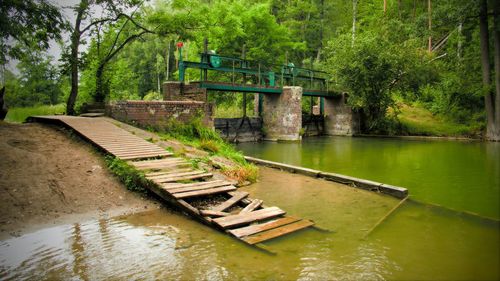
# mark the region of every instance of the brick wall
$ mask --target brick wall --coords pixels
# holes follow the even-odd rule
[[[203,118],[203,122],[205,125],[213,128],[213,105],[198,101],[119,101],[110,103],[106,107],[106,112],[108,116],[123,122],[132,123],[142,126],[147,126],[160,127],[166,125],[171,118],[181,122],[187,122],[199,114],[202,114]]]
[[[163,84],[163,89],[164,97],[163,99],[167,101],[199,101],[206,102],[207,98],[207,90],[203,88],[200,88],[199,82],[193,82],[189,84],[185,84],[177,81],[169,81],[164,83]]]

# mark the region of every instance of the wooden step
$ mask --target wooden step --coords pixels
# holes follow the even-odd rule
[[[118,156],[124,157],[133,156],[152,155],[158,154],[159,155],[168,156],[172,155],[172,153],[162,150],[153,151],[149,151],[123,152],[119,152],[111,150],[109,151]]]
[[[158,176],[146,177],[151,180],[152,180],[157,183],[173,182],[175,181],[188,180],[212,177],[213,175],[214,174],[201,171],[195,171],[193,172],[188,172],[175,174],[171,174]]]
[[[289,224],[254,235],[241,238],[246,242],[253,245],[265,241],[281,236],[303,229],[314,225],[314,223],[310,221],[306,220],[302,220],[297,222]]]
[[[174,197],[178,199],[203,196],[216,194],[235,190],[237,188],[231,185],[230,186],[226,186],[208,189],[186,192],[177,193],[173,194]]]
[[[179,164],[191,164],[185,160],[181,158],[170,157],[168,158],[154,160],[138,161],[129,161],[128,163],[133,166],[139,169],[149,169],[167,167],[170,165]]]
[[[195,191],[209,189],[219,187],[228,186],[232,185],[229,182],[221,181],[221,183],[213,184],[205,184],[208,183],[212,183],[210,182],[199,182],[194,184],[198,184],[199,185],[187,184],[189,186],[175,188],[169,189],[167,189],[168,192],[172,194],[177,193]]]
[[[243,214],[248,213],[253,211],[262,205],[263,201],[264,200],[257,199],[253,199],[251,203],[249,204],[244,208],[240,211],[240,214]]]
[[[145,174],[147,178],[151,177],[160,176],[172,175],[184,173],[193,172],[201,172],[197,170],[195,170],[191,167],[188,168],[179,168],[162,171],[154,172],[149,172]]]
[[[184,169],[188,169],[188,168],[192,169],[192,164],[187,162],[181,163],[183,162],[179,162],[166,165],[168,164],[164,164],[160,167],[150,167],[142,168],[134,167],[138,170],[148,172],[162,172],[173,170]]]
[[[171,190],[181,188],[196,187],[207,186],[207,188],[223,186],[227,185],[231,185],[232,183],[222,180],[214,180],[212,181],[199,182],[189,183],[168,183],[162,184],[162,187],[167,190]]]
[[[231,207],[240,201],[245,198],[249,195],[248,192],[235,192],[235,194],[229,199],[219,205],[212,208],[212,210],[221,212]]]
[[[126,156],[114,155],[123,160],[134,160],[150,158],[159,157],[166,157],[172,155],[168,153],[153,153],[155,154],[151,154],[133,155]]]
[[[225,229],[247,224],[268,219],[282,215],[284,215],[286,212],[277,207],[270,207],[263,209],[254,211],[249,213],[233,215],[231,216],[214,219],[213,221],[220,226]]]
[[[230,214],[231,213],[217,211],[211,210],[201,210],[200,213],[204,216],[216,217],[220,217],[229,216]]]
[[[229,230],[230,233],[238,238],[251,235],[275,228],[292,223],[296,222],[301,220],[301,219],[289,216],[289,217],[280,218],[276,220],[271,221],[259,224],[252,225],[240,228]]]

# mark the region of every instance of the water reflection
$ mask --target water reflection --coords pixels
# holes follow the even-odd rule
[[[0,242],[0,280],[52,279],[61,280],[290,280],[392,280],[438,279],[442,280],[499,279],[500,248],[499,223],[416,203],[407,203],[376,229],[367,239],[363,239],[366,233],[398,200],[348,188],[333,187],[328,182],[287,174],[288,182],[283,183],[278,174],[263,170],[260,184],[244,188],[252,195],[282,207],[291,214],[312,219],[322,226],[335,232],[324,233],[308,229],[265,243],[278,255],[273,256],[257,251],[230,237],[179,214],[163,209],[128,216],[49,228]],[[299,181],[296,187],[288,183]]]

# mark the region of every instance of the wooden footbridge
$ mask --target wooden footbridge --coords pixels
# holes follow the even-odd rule
[[[225,180],[215,180],[212,173],[193,168],[191,163],[182,158],[174,157],[172,153],[156,145],[134,135],[103,119],[65,116],[33,116],[29,121],[57,124],[71,129],[79,135],[106,153],[126,161],[138,170],[144,173],[145,177],[153,183],[149,187],[152,191],[165,200],[177,206],[201,222],[225,232],[246,243],[268,251],[264,248],[259,243],[309,227],[315,227],[313,221],[285,215],[285,211],[277,207],[271,207],[265,206],[262,200],[249,198],[248,192],[238,191],[232,183]],[[206,202],[211,202],[208,207]]]

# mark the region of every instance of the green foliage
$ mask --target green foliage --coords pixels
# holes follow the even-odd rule
[[[65,111],[65,104],[58,104],[56,105],[45,105],[30,107],[19,107],[9,108],[8,113],[5,120],[11,122],[18,122],[20,123],[25,121],[27,117],[39,115],[48,115],[63,114]]]
[[[43,52],[26,50],[20,60],[17,66],[20,72],[19,78],[9,73],[6,76],[6,102],[8,106],[15,107],[25,107],[37,105],[41,105],[58,104],[61,100],[62,92],[60,88],[61,83],[61,79],[57,70],[52,62],[52,58]]]
[[[58,7],[46,0],[34,0],[12,1],[0,1],[0,64],[5,64],[8,57],[20,59],[25,52],[27,47],[31,50],[41,51],[48,48],[50,40],[61,40],[61,32],[68,28],[67,23]]]
[[[394,107],[393,92],[394,88],[401,85],[401,78],[407,69],[406,58],[409,54],[393,46],[375,33],[366,32],[357,37],[354,45],[351,44],[351,37],[347,35],[343,35],[336,41],[330,42],[329,49],[328,65],[331,69],[338,77],[339,86],[349,92],[349,102],[354,109],[362,112],[365,122],[365,132],[386,133],[387,125],[389,121],[386,117],[389,107]]]
[[[145,187],[151,184],[145,177],[143,173],[140,172],[133,167],[128,164],[124,161],[110,156],[106,156],[105,160],[108,167],[120,180],[127,188],[132,191],[136,191],[142,193],[146,193]]]
[[[411,106],[405,105],[400,105],[401,112],[398,116],[401,123],[401,130],[400,134],[407,135],[441,136],[460,136],[475,137],[480,134],[481,130],[484,129],[482,124],[480,122],[476,123],[471,123],[470,125],[458,123],[443,117],[436,115],[417,104]]]
[[[217,143],[215,141],[211,140],[201,140],[199,146],[199,148],[206,151],[211,153],[215,153],[219,152],[219,148]]]

